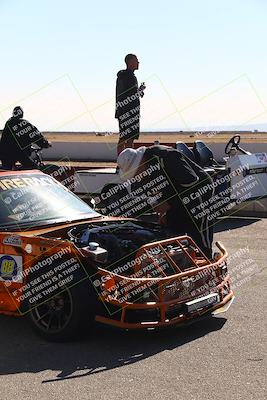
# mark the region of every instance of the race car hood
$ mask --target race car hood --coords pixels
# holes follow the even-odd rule
[[[92,223],[92,222],[96,223],[101,222],[107,222],[128,221],[132,221],[135,219],[127,218],[113,217],[103,216],[99,215],[98,217],[79,220],[68,223],[60,223],[55,225],[55,224],[49,226],[43,227],[36,227],[25,231],[21,234],[26,237],[38,236],[64,230],[66,229],[70,229],[72,227],[84,224]],[[9,232],[13,234],[16,232],[12,231],[13,232]],[[4,233],[9,233],[8,231]]]

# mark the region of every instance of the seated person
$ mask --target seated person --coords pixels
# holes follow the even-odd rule
[[[38,168],[38,165],[30,158],[31,152],[31,144],[36,143],[40,148],[45,148],[49,147],[49,142],[44,137],[39,130],[28,121],[23,118],[23,111],[21,107],[18,106],[14,108],[12,117],[6,122],[0,142],[0,158],[2,162],[2,169],[10,170],[14,169],[16,162],[19,161],[24,169],[31,169]]]

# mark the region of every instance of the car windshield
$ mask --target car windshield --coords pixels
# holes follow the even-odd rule
[[[25,173],[21,174],[0,175],[0,227],[10,229],[25,227],[32,227],[60,222],[70,221],[100,216],[95,211],[51,177],[41,173]]]

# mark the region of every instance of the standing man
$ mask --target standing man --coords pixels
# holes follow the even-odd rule
[[[152,196],[151,199],[157,199],[151,205],[160,215],[160,224],[166,228],[169,237],[181,236],[186,234],[190,236],[209,259],[212,259],[212,250],[213,230],[212,225],[209,221],[208,214],[202,206],[206,203],[210,207],[214,194],[214,187],[212,179],[203,169],[177,150],[166,146],[152,146],[147,148],[141,147],[137,149],[125,149],[119,156],[117,162],[122,180],[132,180],[140,187],[144,189],[148,186],[148,191],[144,193],[146,197]],[[154,176],[146,174],[149,169],[155,171]]]
[[[139,138],[140,126],[140,101],[139,97],[143,97],[145,86],[143,82],[138,89],[138,82],[134,72],[139,66],[139,62],[135,54],[129,54],[125,56],[125,61],[127,68],[118,72],[116,84],[116,109],[115,116],[119,121],[119,140],[117,148],[117,155],[126,148],[133,147],[133,141]]]

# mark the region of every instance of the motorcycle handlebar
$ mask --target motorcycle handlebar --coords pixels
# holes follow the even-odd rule
[[[53,147],[52,146],[52,144],[51,143],[47,141],[47,142],[42,143],[41,145],[39,144],[35,144],[36,147],[32,146],[31,145],[31,149],[32,153],[34,151],[39,151],[45,148]]]

